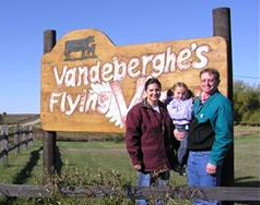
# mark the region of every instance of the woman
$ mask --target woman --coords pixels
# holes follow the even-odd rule
[[[190,129],[188,139],[188,146],[189,154],[187,167],[188,185],[191,187],[212,187],[219,186],[221,183],[220,178],[223,161],[228,152],[233,140],[232,128],[233,124],[231,102],[217,90],[220,82],[220,76],[217,70],[208,68],[201,71],[200,74],[200,86],[202,91],[201,96],[195,99],[193,108],[194,116],[190,125]],[[197,200],[192,204],[197,205],[220,205],[222,202]],[[183,134],[177,131],[173,131],[178,140],[182,140]]]
[[[134,168],[138,173],[138,186],[149,187],[153,181],[158,187],[162,187],[166,186],[169,179],[170,173],[169,171],[174,167],[174,158],[173,149],[178,147],[177,141],[174,141],[173,132],[173,127],[172,122],[168,114],[165,106],[159,99],[161,92],[161,84],[159,80],[155,78],[149,78],[145,84],[145,88],[146,98],[140,103],[136,105],[128,112],[126,122],[126,135],[125,133],[126,146]],[[137,204],[146,204],[146,200],[142,199],[137,201]]]

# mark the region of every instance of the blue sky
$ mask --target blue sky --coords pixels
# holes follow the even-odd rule
[[[209,37],[213,35],[213,20],[212,13],[213,9],[223,7],[229,7],[231,11],[233,66],[234,80],[242,80],[255,86],[259,80],[259,0],[253,0],[159,0],[127,0],[123,1],[117,0],[94,0],[90,1],[86,0],[36,0],[9,0],[1,2],[0,11],[0,23],[1,27],[0,38],[1,51],[0,60],[0,74],[1,78],[0,95],[0,113],[4,112],[11,113],[40,113],[40,77],[41,57],[43,53],[43,32],[48,29],[53,29],[57,31],[57,38],[59,39],[68,32],[75,30],[89,28],[94,28],[102,31],[109,36],[112,41],[117,45],[140,44],[150,42],[173,41],[196,38]]]

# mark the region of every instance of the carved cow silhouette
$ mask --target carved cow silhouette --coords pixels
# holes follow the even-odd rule
[[[70,60],[80,60],[88,58],[94,58],[98,57],[95,54],[95,48],[96,44],[93,44],[94,40],[94,36],[89,36],[89,37],[81,39],[67,41],[65,44],[64,57],[65,55],[65,61]],[[76,58],[70,55],[74,52],[81,52],[81,54],[80,58]]]

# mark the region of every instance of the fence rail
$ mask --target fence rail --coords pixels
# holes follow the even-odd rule
[[[189,200],[197,198],[208,200],[228,201],[239,202],[260,202],[260,187],[251,188],[253,187],[212,187],[188,188],[184,187],[166,188],[154,188],[134,187],[128,186],[122,189],[116,189],[111,187],[105,186],[90,186],[88,187],[63,187],[58,190],[59,193],[66,196],[96,197],[115,196],[123,196],[129,198],[133,200],[140,197],[143,197],[147,199],[154,197],[164,198],[168,196],[174,199],[184,200],[187,199]],[[43,198],[52,196],[53,190],[47,187],[38,185],[28,185],[0,184],[0,197],[6,197],[10,198],[15,197],[41,197]]]
[[[21,151],[21,147],[25,150],[27,150],[29,145],[32,143],[33,139],[33,130],[32,126],[27,126],[21,127],[20,125],[12,126],[5,125],[1,125],[0,128],[1,129],[0,142],[1,147],[0,148],[0,159],[2,159],[2,163],[4,166],[9,164],[8,163],[8,154],[13,151],[16,150],[16,154],[19,154]]]

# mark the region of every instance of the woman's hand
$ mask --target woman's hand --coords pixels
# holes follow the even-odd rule
[[[187,132],[181,132],[176,129],[175,128],[173,133],[175,137],[178,141],[182,141],[186,136],[187,138]]]
[[[140,171],[141,170],[141,166],[142,165],[138,164],[133,166],[136,171]]]
[[[206,172],[209,174],[216,174],[216,165],[214,165],[210,163],[209,162],[206,166]]]

